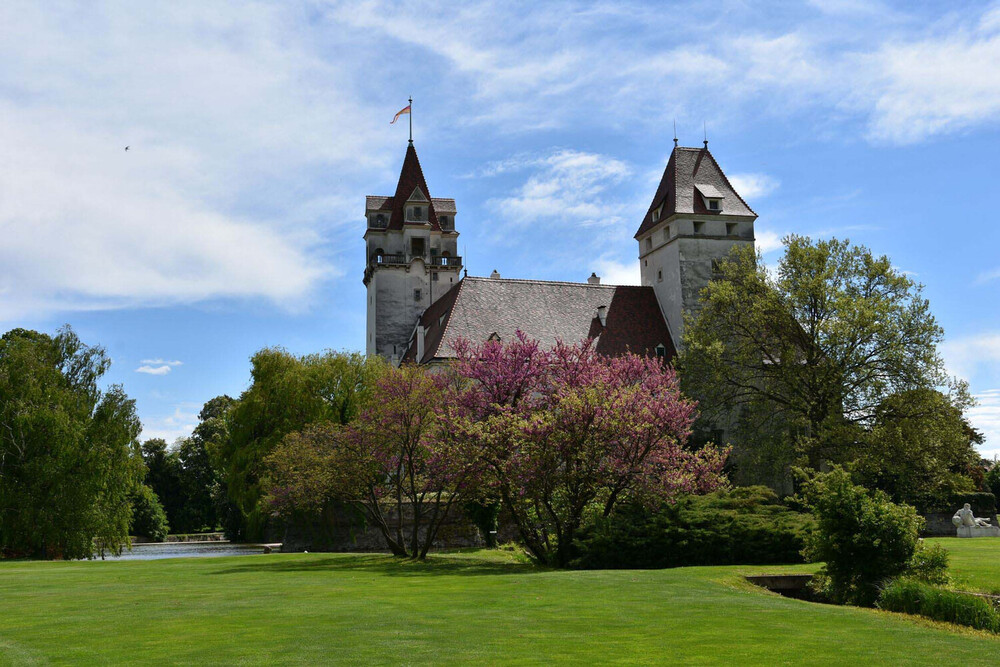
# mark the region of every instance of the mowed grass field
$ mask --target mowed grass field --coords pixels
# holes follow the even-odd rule
[[[1000,665],[1000,638],[874,610],[811,604],[766,593],[743,582],[742,573],[809,571],[814,566],[780,567],[764,566],[683,568],[670,570],[565,572],[536,569],[506,552],[480,551],[434,555],[427,563],[401,562],[383,555],[291,554],[121,562],[0,562],[0,664],[517,664],[566,663],[821,665],[841,664]],[[942,540],[955,554],[956,575],[988,581],[987,567],[1000,574],[1000,540]]]

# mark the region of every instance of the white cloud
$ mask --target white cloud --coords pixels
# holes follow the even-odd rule
[[[1000,456],[1000,389],[992,389],[976,394],[978,405],[970,409],[967,414],[972,424],[984,434],[986,442],[979,449],[982,454],[989,457]]]
[[[605,155],[571,150],[560,150],[535,161],[536,170],[512,195],[489,202],[490,206],[500,211],[511,224],[523,225],[543,219],[553,222],[570,222],[576,226],[607,226],[623,223],[622,204],[607,199],[607,190],[630,176],[631,170],[624,162]]]
[[[864,64],[874,67],[878,75],[872,112],[871,133],[874,138],[895,143],[912,143],[933,135],[947,133],[985,122],[996,123],[1000,114],[1000,69],[995,64],[1000,61],[1000,11],[995,8],[982,15],[978,24],[973,26],[949,27],[941,33],[923,39],[890,41],[865,60]]]
[[[154,359],[145,359],[140,362],[141,364],[157,365],[178,366],[183,364],[183,362],[178,360],[166,360],[159,358]]]
[[[165,416],[144,420],[141,438],[144,440],[152,438],[161,438],[172,444],[179,438],[189,437],[198,423],[198,415],[202,406],[195,403],[184,402],[174,406],[173,412]]]
[[[766,174],[758,173],[742,173],[728,176],[729,181],[739,195],[745,200],[761,199],[767,196],[776,190],[780,184],[779,180]]]
[[[759,228],[755,230],[755,248],[763,254],[767,254],[783,248],[782,236],[775,232],[770,230],[760,230]]]
[[[941,352],[950,373],[974,383],[987,386],[1000,380],[1000,332],[986,333],[949,339],[941,346]]]
[[[987,283],[1000,278],[1000,268],[982,272],[978,275],[976,279],[975,284],[979,285]]]
[[[341,272],[319,253],[318,217],[293,225],[283,221],[308,205],[313,194],[282,185],[301,180],[304,169],[320,167],[345,173],[324,194],[358,190],[352,180],[377,165],[372,156],[388,137],[368,109],[358,102],[350,75],[335,59],[318,57],[308,17],[284,6],[246,5],[209,9],[199,3],[175,3],[134,11],[108,2],[77,10],[11,1],[0,6],[4,35],[0,48],[0,143],[5,150],[0,172],[0,267],[1,320],[59,311],[186,303],[218,298],[262,298],[291,309],[305,302],[320,279]],[[321,219],[352,219],[343,211],[325,210]]]
[[[163,365],[157,366],[147,365],[143,365],[135,369],[135,372],[157,376],[162,376],[167,374],[172,370],[170,365]]]
[[[594,271],[601,279],[602,284],[615,285],[637,285],[641,284],[640,266],[638,260],[620,262],[610,257],[602,257],[594,263]]]

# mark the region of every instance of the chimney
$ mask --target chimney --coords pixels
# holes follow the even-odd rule
[[[499,272],[495,269],[494,269],[490,276],[491,279],[499,279],[501,276]]]
[[[416,341],[417,345],[416,356],[416,361],[419,365],[424,357],[425,345],[425,329],[422,325],[418,324],[416,328]]]
[[[606,327],[606,323],[607,307],[603,305],[597,307],[597,316],[599,319],[602,327]]]
[[[596,275],[593,271],[591,275],[587,280],[588,284],[595,285],[600,285],[600,277]]]

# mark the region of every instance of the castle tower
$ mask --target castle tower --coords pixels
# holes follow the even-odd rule
[[[635,236],[638,242],[642,285],[653,287],[662,312],[667,321],[675,347],[681,349],[684,314],[697,312],[700,294],[712,278],[717,261],[726,257],[730,250],[737,245],[753,245],[755,214],[735,190],[708,150],[706,141],[703,148],[674,147],[652,202]]]
[[[367,289],[367,317],[366,350],[368,355],[379,354],[396,364],[402,357],[421,313],[458,281],[463,259],[457,253],[456,209],[454,199],[431,198],[411,139],[407,149],[395,194],[391,196],[366,196],[366,267],[363,281]]]

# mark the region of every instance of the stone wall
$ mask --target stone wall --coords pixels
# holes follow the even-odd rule
[[[331,505],[324,509],[320,516],[298,517],[288,523],[282,541],[282,552],[388,552],[382,533],[356,509],[346,505]],[[479,531],[465,515],[460,507],[452,507],[446,521],[439,530],[431,549],[440,549],[485,546],[485,541]],[[413,526],[412,507],[404,506],[402,523],[404,536],[409,536]],[[394,510],[386,512],[391,527],[395,525],[396,514]]]
[[[956,528],[952,522],[952,518],[956,512],[937,512],[925,514],[924,516],[926,523],[925,527],[921,534],[926,537],[955,537],[957,533]],[[998,526],[997,514],[996,513],[981,518],[990,518],[991,522],[994,526]],[[982,515],[977,514],[977,517]]]

